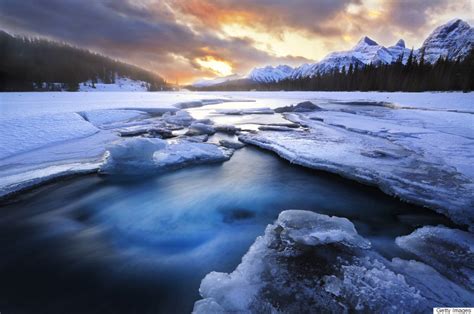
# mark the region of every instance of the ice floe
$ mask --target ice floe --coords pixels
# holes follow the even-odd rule
[[[108,155],[105,161],[100,167],[100,173],[107,174],[141,176],[154,173],[165,170],[173,169],[189,165],[214,162],[218,162],[228,160],[232,154],[232,150],[225,149],[212,144],[183,141],[176,143],[167,143],[166,141],[156,138],[139,138],[127,138],[111,145],[107,150]]]
[[[260,132],[240,135],[242,141],[273,151],[291,162],[312,168],[333,172],[358,181],[377,186],[385,192],[411,202],[429,207],[446,215],[456,222],[474,228],[474,193],[474,171],[470,161],[474,144],[474,115],[465,113],[412,109],[396,109],[374,106],[367,102],[366,106],[340,105],[335,106],[328,105],[329,110],[300,113],[286,113],[285,117],[289,120],[304,126],[306,130],[296,129],[285,132],[267,127],[260,128]]]
[[[241,263],[231,274],[211,272],[201,282],[200,293],[203,298],[195,303],[193,313],[265,313],[345,312],[422,313],[430,310],[435,306],[445,306],[468,305],[474,301],[474,294],[439,273],[430,266],[421,262],[396,259],[389,261],[371,249],[369,241],[358,235],[352,223],[346,219],[328,216],[306,211],[291,210],[282,212],[275,223],[267,227],[264,235],[258,238],[243,258]],[[450,291],[436,291],[442,285]]]

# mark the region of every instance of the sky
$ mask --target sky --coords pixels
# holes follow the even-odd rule
[[[474,26],[474,0],[264,0],[73,0],[0,0],[0,28],[13,34],[48,38],[95,51],[126,62],[134,64],[157,73],[172,83],[187,84],[201,78],[210,78],[234,74],[245,75],[254,67],[269,65],[287,64],[293,66],[318,61],[330,52],[351,49],[365,34],[382,45],[394,45],[398,39],[403,38],[409,48],[418,48],[434,28],[454,18],[460,18]]]

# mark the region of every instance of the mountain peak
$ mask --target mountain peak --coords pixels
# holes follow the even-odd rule
[[[404,48],[406,47],[405,45],[405,41],[402,39],[401,39],[394,45],[396,46]]]
[[[363,36],[359,41],[356,46],[364,45],[375,46],[379,44],[367,36]]]

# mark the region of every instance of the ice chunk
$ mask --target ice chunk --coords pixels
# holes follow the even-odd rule
[[[161,171],[168,170],[190,165],[228,160],[231,156],[233,151],[211,144],[190,142],[186,141],[170,144],[163,140],[155,138],[129,138],[115,143],[108,148],[108,155],[104,163],[100,168],[100,172],[106,174],[137,175],[152,174]]]
[[[116,173],[127,174],[141,174],[151,168],[155,168],[154,153],[158,150],[164,149],[167,145],[165,141],[155,138],[130,138],[114,143],[108,147],[108,155],[105,162],[100,168],[100,172],[108,174]]]
[[[442,274],[454,281],[462,284],[467,288],[474,291],[474,234],[457,229],[453,229],[442,226],[426,226],[416,230],[409,235],[396,238],[396,243],[402,248],[416,255],[422,261],[431,266]]]
[[[387,261],[369,249],[369,242],[358,235],[352,223],[343,218],[331,217],[310,212],[292,210],[282,212],[274,224],[268,226],[263,237],[259,237],[251,247],[236,270],[229,274],[213,272],[207,275],[201,283],[200,292],[204,299],[195,303],[194,313],[220,312],[267,313],[347,312],[352,311],[393,313],[406,312],[422,312],[430,309],[425,299],[416,288],[409,285],[403,276],[394,272],[387,267]]]
[[[174,114],[170,113],[166,113],[161,117],[165,120],[164,121],[168,123],[173,124],[180,126],[189,126],[194,120],[194,119],[187,111],[181,110],[179,111],[178,111]]]
[[[323,109],[309,101],[305,101],[299,103],[295,105],[280,107],[273,110],[277,113],[290,112],[308,112],[317,110],[321,110]]]
[[[216,125],[215,128],[216,132],[219,132],[231,134],[235,134],[240,131],[240,128],[237,127],[233,125]]]
[[[216,109],[215,112],[219,114],[228,115],[239,115],[260,114],[274,114],[274,111],[270,108],[251,108],[247,109]]]
[[[234,149],[239,149],[244,147],[246,145],[238,141],[229,140],[225,139],[223,139],[219,141],[219,144],[224,147]]]
[[[288,210],[281,213],[278,219],[278,223],[284,230],[281,235],[282,239],[285,241],[293,242],[298,244],[314,246],[319,245],[324,245],[332,243],[365,249],[370,248],[370,242],[359,236],[353,224],[347,218],[332,217],[307,211],[297,210]]]
[[[183,142],[169,145],[164,149],[157,152],[154,157],[155,162],[158,169],[166,170],[173,169],[185,166],[205,163],[220,162],[227,160],[232,156],[233,151],[231,150],[219,147],[217,145],[205,143]]]
[[[210,135],[214,134],[216,132],[213,126],[211,125],[198,122],[193,122],[189,127],[188,132],[187,130],[186,135],[192,135],[190,136],[197,135],[201,135],[205,134]]]
[[[391,264],[391,268],[397,272],[404,275],[406,282],[417,288],[426,299],[429,300],[430,305],[434,307],[468,307],[474,305],[474,292],[468,290],[448,279],[431,267],[423,263],[412,260],[409,261],[398,258],[394,258]]]

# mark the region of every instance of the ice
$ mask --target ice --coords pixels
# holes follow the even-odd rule
[[[224,147],[232,149],[239,149],[244,147],[246,145],[242,143],[242,142],[225,139],[223,139],[219,141],[219,144]]]
[[[185,127],[190,126],[194,119],[187,111],[181,110],[173,114],[171,113],[167,113],[163,115],[163,119],[168,123],[177,125]]]
[[[186,135],[201,135],[205,134],[210,135],[214,134],[216,132],[215,128],[211,125],[198,122],[193,122],[189,127],[187,133],[186,131]]]
[[[98,110],[81,112],[80,114],[88,121],[97,127],[101,127],[105,125],[120,122],[122,122],[133,119],[142,119],[150,117],[146,112],[135,110],[108,110]]]
[[[158,172],[177,168],[189,165],[224,161],[229,159],[233,151],[211,144],[183,141],[176,143],[169,143],[163,140],[155,138],[139,138],[129,138],[116,142],[108,148],[108,155],[105,161],[100,168],[100,173],[107,174],[141,176]]]
[[[215,113],[226,115],[241,115],[260,114],[274,114],[274,111],[270,108],[250,108],[248,109],[216,109]]]
[[[77,139],[93,135],[100,131],[96,127],[84,120],[79,114],[73,113],[63,113],[54,115],[41,115],[32,117],[0,118],[0,160],[10,156],[39,148],[45,146],[70,140]]]
[[[408,284],[417,288],[433,307],[467,307],[472,306],[474,299],[474,293],[448,279],[431,267],[423,263],[412,260],[409,261],[398,258],[394,258],[391,263],[392,270],[393,269],[404,276]]]
[[[409,235],[396,238],[396,243],[402,248],[412,253],[423,262],[431,266],[445,276],[453,281],[458,282],[468,289],[474,292],[474,234],[457,229],[453,229],[442,226],[425,226],[415,231]]]
[[[474,115],[468,112],[468,108],[454,112],[436,108],[399,107],[391,104],[369,102],[345,103],[329,101],[326,105],[321,103],[324,110],[301,113],[285,113],[286,118],[307,128],[308,130],[297,129],[280,132],[272,128],[261,128],[257,134],[247,134],[239,136],[241,140],[273,151],[289,161],[303,166],[330,171],[355,180],[377,186],[385,192],[414,203],[426,206],[446,215],[456,222],[474,229],[474,196],[472,192],[474,185],[474,171],[471,162],[474,143]]]
[[[216,125],[215,128],[216,132],[221,132],[231,134],[235,134],[239,132],[240,130],[241,129],[233,125]]]
[[[100,172],[108,174],[115,173],[137,173],[141,174],[149,169],[154,167],[155,164],[153,156],[155,152],[166,147],[166,142],[163,140],[155,138],[131,138],[129,139],[125,139],[113,144],[107,149],[108,155],[107,159],[100,168]]]
[[[276,108],[274,111],[278,113],[289,112],[309,112],[317,110],[321,110],[322,109],[318,106],[309,101],[304,101],[306,102],[301,102],[295,105],[288,106]]]
[[[356,247],[364,249],[370,248],[370,242],[359,236],[353,224],[347,218],[331,217],[307,211],[295,210],[288,210],[281,213],[278,218],[278,223],[284,230],[280,235],[283,242],[292,243],[310,246],[325,245],[333,243],[338,244],[342,244],[349,247]]]
[[[403,276],[388,268],[389,262],[369,249],[368,241],[359,236],[351,222],[346,219],[322,215],[311,212],[293,210],[282,212],[274,224],[267,227],[264,236],[258,238],[243,258],[241,264],[230,274],[211,272],[201,282],[200,293],[203,299],[195,303],[194,313],[222,312],[257,313],[269,313],[344,312],[355,311],[393,313],[408,312],[423,312],[430,309],[429,305],[418,289],[408,284]]]

